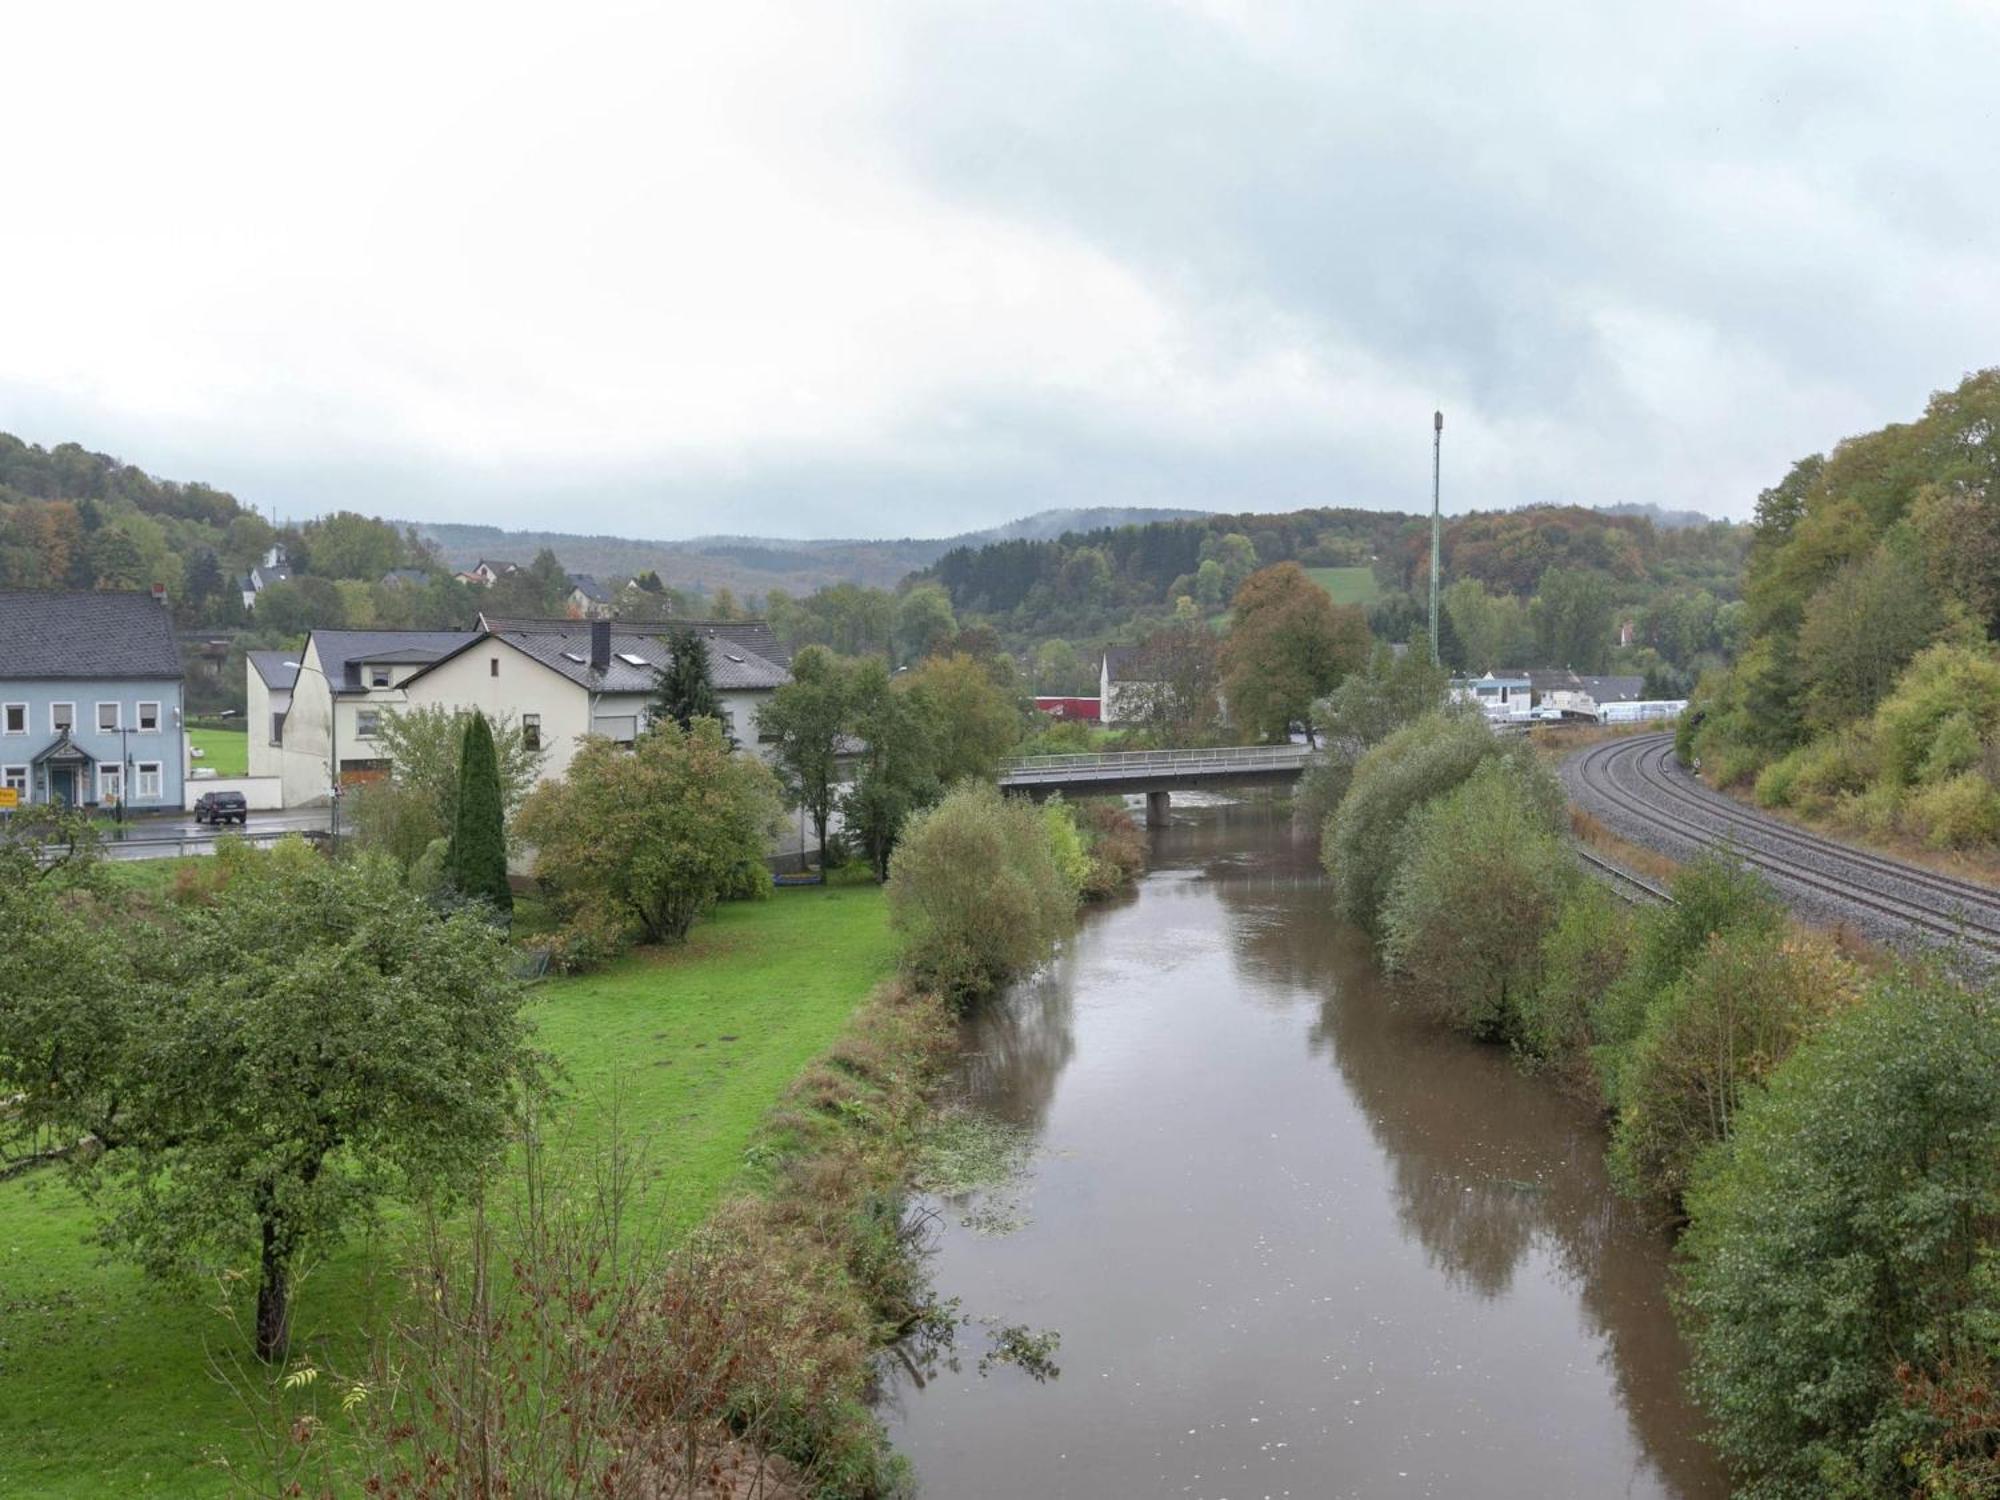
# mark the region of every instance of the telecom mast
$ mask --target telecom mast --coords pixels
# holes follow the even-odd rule
[[[1434,666],[1440,665],[1439,628],[1440,515],[1439,504],[1439,486],[1441,455],[1441,437],[1444,419],[1440,409],[1434,413],[1433,509],[1431,535],[1429,596],[1429,625],[1431,657]]]

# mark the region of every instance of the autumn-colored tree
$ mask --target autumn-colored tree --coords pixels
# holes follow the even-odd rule
[[[1232,629],[1223,649],[1223,681],[1230,717],[1240,729],[1269,740],[1283,740],[1296,722],[1312,733],[1312,705],[1368,660],[1370,641],[1364,610],[1357,606],[1340,606],[1295,563],[1285,562],[1249,575],[1237,592],[1232,605]]]

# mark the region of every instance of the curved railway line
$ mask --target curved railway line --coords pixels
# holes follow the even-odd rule
[[[1573,756],[1562,769],[1573,800],[1623,836],[1679,859],[1710,847],[1725,846],[1741,861],[1767,874],[1788,899],[1810,917],[1848,922],[1879,939],[1961,944],[1989,965],[2000,961],[2000,890],[1913,866],[1801,828],[1746,808],[1695,780],[1673,764],[1673,736],[1649,734],[1609,741]]]

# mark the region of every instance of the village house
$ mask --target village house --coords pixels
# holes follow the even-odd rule
[[[144,810],[181,809],[188,761],[184,721],[184,676],[181,653],[163,592],[0,592],[0,785],[20,802]]]
[[[598,580],[589,575],[571,575],[569,579],[570,589],[565,602],[569,614],[576,619],[609,619],[612,611],[612,598]]]
[[[406,709],[480,710],[493,719],[511,718],[543,756],[542,777],[561,776],[585,734],[630,744],[646,726],[658,670],[671,659],[667,642],[655,628],[620,627],[606,620],[482,618],[469,632],[313,632],[301,657],[269,662],[254,654],[248,667],[253,732],[260,710],[269,729],[263,759],[253,759],[252,772],[275,762],[284,778],[286,806],[324,800],[331,785],[352,786],[387,775],[392,767],[380,737],[385,716]],[[724,729],[736,742],[769,756],[757,732],[757,712],[788,676],[789,656],[763,621],[688,622],[706,644]]]
[[[479,559],[472,568],[454,575],[459,581],[473,586],[490,587],[501,578],[519,572],[519,565],[509,562],[495,562]]]
[[[261,560],[240,582],[243,608],[247,611],[254,610],[257,595],[275,583],[290,581],[293,576],[286,549],[282,544],[275,544],[267,549]]]

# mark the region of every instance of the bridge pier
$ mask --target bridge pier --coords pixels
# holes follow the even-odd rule
[[[1146,827],[1150,829],[1166,828],[1170,822],[1170,792],[1165,789],[1146,792]]]

